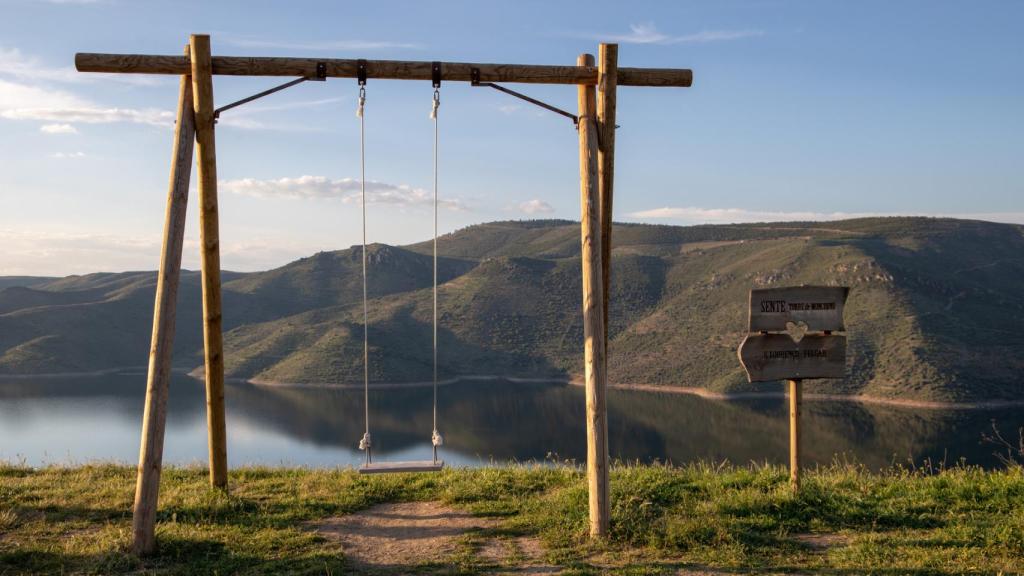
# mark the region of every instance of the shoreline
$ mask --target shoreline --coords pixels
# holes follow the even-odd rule
[[[147,375],[148,365],[123,367],[98,370],[94,371],[74,372],[37,373],[21,374],[0,374],[0,379],[35,380],[55,379],[64,378],[78,378],[102,376],[123,376],[139,374],[144,376]],[[181,369],[177,370],[172,369],[172,373],[184,373]]]
[[[918,408],[938,410],[984,410],[1024,406],[1024,400],[1000,400],[969,402],[951,402],[888,398],[863,395],[852,395],[805,392],[802,396],[803,400],[820,401],[834,401],[893,406],[907,408]],[[788,395],[783,391],[743,392],[716,392],[704,388],[666,385],[634,384],[610,384],[608,389],[693,395],[710,400],[728,401],[732,400],[778,398],[784,399]],[[575,379],[568,383],[575,386],[584,386],[583,382]]]
[[[564,378],[554,377],[513,377],[497,375],[464,375],[438,381],[438,386],[447,386],[466,381],[488,381],[505,380],[516,383],[567,384],[571,383]],[[255,378],[250,379],[242,378],[229,378],[225,380],[234,383],[243,383],[256,386],[289,388],[346,390],[361,389],[365,386],[361,383],[351,384],[323,384],[282,382]],[[426,388],[434,386],[432,381],[418,381],[416,382],[392,383],[378,383],[370,384],[369,388],[375,390]],[[202,376],[192,376],[201,380]]]
[[[937,410],[988,410],[1024,406],[1024,400],[1000,400],[965,402],[949,402],[891,398],[863,395],[852,395],[804,392],[803,399],[810,401],[830,401]],[[785,399],[786,393],[782,391],[717,392],[702,387],[644,384],[609,384],[608,389],[626,391],[693,395],[707,400],[726,401],[757,399]],[[582,388],[584,384],[582,377],[578,375],[570,378],[560,377],[521,377],[485,374],[474,374],[449,378],[438,382],[438,386],[447,386],[468,381],[489,381],[504,380],[515,383],[530,384],[560,384]],[[107,369],[85,372],[34,374],[0,374],[0,379],[23,380],[40,380],[81,377],[146,375],[146,366]],[[230,378],[225,378],[225,383],[284,388],[347,390],[362,389],[362,384],[328,384],[293,382],[284,382],[255,378]],[[398,383],[378,383],[369,385],[371,389],[380,390],[427,388],[434,384],[429,381]],[[172,370],[172,374],[185,375],[202,382],[203,374],[199,371],[178,368]]]
[[[805,392],[802,399],[813,401],[834,401],[936,410],[986,410],[1024,406],[1024,400],[1002,400],[967,402],[951,402],[888,398],[862,395],[851,395]],[[786,398],[785,391],[739,392],[716,392],[705,388],[667,385],[639,384],[609,384],[608,388],[614,390],[694,395],[708,400],[725,401],[752,399]],[[446,386],[466,381],[486,381],[505,380],[515,383],[563,384],[582,388],[584,384],[582,377],[563,378],[553,377],[513,377],[497,375],[465,375],[437,382],[439,386]],[[327,384],[291,383],[257,379],[234,378],[226,380],[235,383],[244,383],[256,386],[295,388],[320,388],[342,390],[363,388],[363,384]],[[407,389],[431,387],[433,382],[409,382],[405,383],[379,383],[370,385],[370,389],[384,390],[391,389]]]

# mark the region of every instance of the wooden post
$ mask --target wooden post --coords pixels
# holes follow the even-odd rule
[[[183,75],[180,80],[179,95],[162,249],[156,290],[145,402],[133,513],[133,551],[139,555],[151,553],[155,548],[155,520],[158,501],[166,418],[166,412],[175,328],[177,295],[180,276],[182,252],[195,131],[192,103],[191,76]]]
[[[617,44],[600,44],[598,57],[597,114],[599,135],[598,176],[601,222],[601,237],[604,339],[605,349],[605,372],[607,372],[611,263],[612,237],[612,216],[614,169],[614,155],[616,111],[617,65]]]
[[[605,397],[606,385],[603,310],[603,296],[600,201],[598,190],[598,128],[596,114],[595,89],[593,85],[579,85],[578,89],[581,198],[581,222],[585,379],[587,442],[587,468],[589,500],[590,533],[592,537],[603,537],[608,534],[610,513],[606,402]],[[578,58],[578,66],[593,66],[593,55],[585,54]]]
[[[801,379],[790,379],[788,382],[788,396],[790,431],[790,479],[791,487],[795,490],[799,489],[800,460],[800,419],[802,398],[801,383]]]
[[[201,258],[204,330],[205,369],[210,480],[214,487],[227,488],[226,429],[224,399],[224,377],[218,210],[211,51],[209,35],[192,35],[190,40],[199,183]]]

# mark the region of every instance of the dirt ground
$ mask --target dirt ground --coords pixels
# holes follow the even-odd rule
[[[315,526],[316,530],[325,537],[340,544],[343,552],[357,570],[375,573],[405,574],[424,569],[458,563],[471,558],[474,564],[498,574],[558,574],[559,568],[545,563],[543,549],[537,540],[525,537],[502,537],[495,531],[496,523],[493,519],[476,517],[467,512],[457,510],[437,502],[413,502],[379,505],[354,514],[326,519]]]
[[[374,574],[408,574],[439,571],[451,566],[469,566],[491,574],[518,574],[533,575],[562,573],[562,568],[546,561],[544,549],[538,539],[502,534],[495,519],[478,517],[437,502],[385,503],[350,515],[328,518],[314,525],[315,530],[328,539],[338,543],[355,571]],[[832,534],[796,534],[793,539],[819,553],[825,553],[830,547],[846,545],[848,538]],[[729,573],[700,566],[674,565],[671,570],[680,576],[720,575]],[[598,569],[622,568],[630,564],[629,558],[613,558],[596,557],[589,560]]]

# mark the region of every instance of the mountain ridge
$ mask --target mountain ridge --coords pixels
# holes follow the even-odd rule
[[[803,284],[850,284],[848,377],[841,381],[808,381],[808,392],[947,402],[1007,400],[1018,396],[1017,376],[1024,367],[1024,306],[1019,299],[1024,283],[1024,227],[967,220],[898,217],[835,221],[686,226],[615,223],[608,376],[611,383],[695,387],[725,394],[764,388],[746,383],[734,352],[745,330],[746,293],[750,288]],[[569,378],[581,371],[582,329],[578,224],[569,220],[491,222],[460,229],[439,238],[440,376],[444,378],[483,373],[518,377]],[[361,249],[356,247],[313,255],[265,272],[223,274],[226,376],[264,381],[340,384],[362,381]],[[149,271],[37,280],[27,287],[0,277],[0,339],[0,374],[88,371],[145,363],[156,274]],[[402,246],[369,246],[371,382],[428,382],[431,371],[431,242]],[[191,370],[202,363],[198,272],[183,272],[175,355],[176,367]]]

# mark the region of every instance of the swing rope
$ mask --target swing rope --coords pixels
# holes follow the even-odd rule
[[[369,375],[368,352],[368,307],[367,274],[366,196],[365,185],[365,125],[364,110],[366,97],[365,80],[360,77],[359,84],[359,94],[357,114],[360,120],[360,179],[362,222],[362,280],[363,302],[363,353],[364,375],[364,414],[365,430],[364,435],[359,444],[359,448],[365,451],[367,464],[372,463],[372,444],[370,431],[369,410]]]
[[[433,257],[433,429],[431,438],[434,462],[437,462],[438,447],[443,444],[443,439],[438,430],[438,412],[437,408],[438,388],[438,203],[438,112],[440,104],[440,81],[436,74],[433,83],[434,89],[432,107],[430,115],[434,122],[433,172],[434,202]]]
[[[362,278],[363,300],[363,353],[364,375],[364,415],[365,431],[358,447],[366,453],[365,461],[368,469],[372,462],[372,446],[369,413],[368,295],[367,282],[367,212],[365,164],[365,120],[364,113],[366,97],[365,82],[365,64],[360,60],[359,66],[359,96],[356,114],[360,120],[360,191],[362,218]],[[435,72],[433,82],[434,91],[430,118],[434,121],[433,174],[433,208],[434,212],[433,245],[433,376],[433,428],[431,438],[433,454],[433,465],[438,467],[438,449],[443,443],[443,438],[438,429],[438,249],[438,211],[439,207],[438,186],[438,151],[439,145],[438,112],[440,104],[440,63],[434,63]]]

